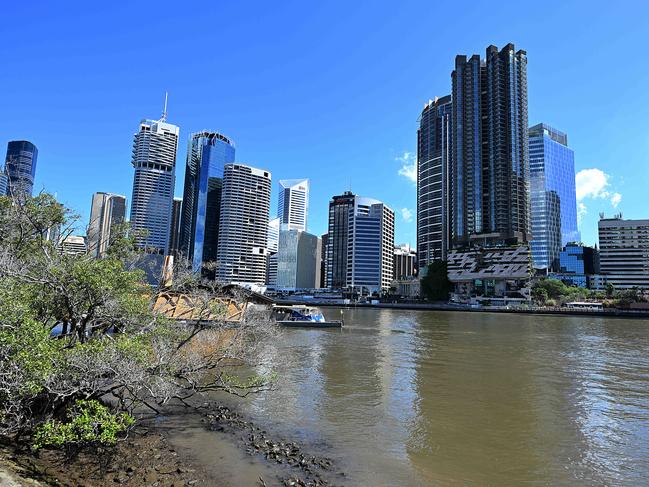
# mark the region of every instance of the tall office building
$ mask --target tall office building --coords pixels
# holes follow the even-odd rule
[[[169,245],[175,178],[175,165],[179,133],[179,127],[166,122],[166,103],[161,120],[142,120],[138,131],[134,136],[132,164],[135,169],[130,219],[132,230],[145,232],[144,236],[138,238],[137,243],[141,248],[145,248],[152,253],[167,254]]]
[[[10,141],[8,144],[5,162],[6,184],[7,184],[6,193],[16,198],[23,198],[32,196],[37,161],[38,151],[35,145],[28,141],[21,140],[19,141]]]
[[[180,232],[181,228],[182,206],[183,199],[179,198],[173,198],[172,214],[170,232],[169,254],[175,257],[177,256],[180,249]]]
[[[320,254],[320,278],[319,285],[316,287],[322,288],[326,288],[327,274],[327,254],[328,234],[324,233],[320,238],[321,243]]]
[[[267,241],[268,241],[267,246],[269,252],[277,252],[279,247],[280,222],[280,218],[275,218],[270,220],[268,224]]]
[[[111,242],[111,235],[114,226],[125,222],[126,216],[126,196],[102,192],[98,192],[93,194],[91,206],[90,220],[87,232],[87,243],[88,251],[93,257],[100,258],[104,256]]]
[[[450,163],[452,150],[451,123],[452,105],[451,96],[448,95],[428,102],[421,113],[417,135],[417,238],[418,264],[423,269],[435,260],[446,260],[448,250],[450,246],[451,215],[450,206]]]
[[[0,170],[0,196],[5,196],[7,195],[8,185],[8,179],[6,174],[4,168]]]
[[[334,289],[341,289],[347,287],[348,253],[348,236],[350,221],[350,215],[353,211],[356,197],[352,192],[346,191],[342,195],[334,196],[329,204],[328,227],[326,253],[326,287]]]
[[[531,245],[533,264],[536,269],[558,270],[559,262],[559,255],[563,246],[580,240],[580,234],[577,227],[577,216],[574,159],[574,153],[567,145],[567,135],[545,124],[537,124],[529,129],[530,189],[531,213]]]
[[[198,272],[203,263],[216,261],[219,236],[220,209],[222,190],[224,165],[235,161],[235,147],[231,139],[219,133],[204,131],[192,134],[188,145],[183,200],[183,212],[181,224],[181,239],[180,246],[184,255],[191,260],[193,269]]]
[[[288,225],[282,225],[279,236],[279,249],[277,253],[277,275],[275,284],[277,289],[286,290],[311,289],[319,287],[320,247],[320,241],[318,237],[304,231],[288,228]]]
[[[297,230],[306,231],[307,227],[308,204],[309,194],[309,179],[287,179],[279,181],[278,215],[281,224],[288,225],[288,230]]]
[[[393,269],[394,231],[394,212],[378,200],[353,195],[350,191],[335,197],[330,202],[327,254],[327,286],[334,289],[351,288],[361,292],[375,293],[389,288],[392,278]]]
[[[267,271],[268,237],[268,226],[270,206],[271,180],[271,172],[237,163],[225,164],[220,217],[219,240],[217,258],[217,279],[222,282],[261,285],[265,284]]]
[[[475,54],[470,58],[457,55],[452,76],[452,167],[451,171],[452,233],[455,246],[464,246],[476,238],[481,242],[527,242],[529,238],[529,176],[526,54],[524,50],[515,51],[514,44],[509,44],[499,51],[494,45],[487,48],[485,61]]]
[[[274,286],[276,284],[277,276],[277,270],[278,258],[277,254],[279,246],[280,218],[275,218],[269,221],[268,228],[267,246],[269,255],[268,256],[267,275],[266,284]]]
[[[600,273],[606,276],[607,283],[612,284],[617,290],[630,289],[636,287],[649,290],[649,219],[639,220],[623,220],[621,214],[613,218],[601,218],[598,223],[600,259]]]

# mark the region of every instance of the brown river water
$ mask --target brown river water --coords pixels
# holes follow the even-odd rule
[[[288,329],[266,346],[265,363],[258,372],[276,371],[279,375],[276,389],[230,403],[246,416],[281,437],[298,441],[305,450],[332,458],[337,468],[347,475],[336,484],[355,486],[473,485],[477,486],[560,485],[605,485],[624,486],[649,485],[649,320],[477,313],[360,309],[344,310],[345,327],[341,330]],[[171,440],[231,485],[253,485],[259,476],[272,477],[263,460],[251,458],[198,425],[179,428]],[[325,316],[334,319],[340,315],[339,309],[325,308]]]

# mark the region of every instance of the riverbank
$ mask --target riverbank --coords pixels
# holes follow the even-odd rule
[[[336,478],[345,477],[341,472],[335,472],[332,460],[309,452],[294,441],[275,435],[228,407],[213,403],[206,403],[201,407],[186,409],[171,406],[166,415],[141,419],[129,436],[112,449],[99,453],[82,453],[70,460],[59,450],[44,450],[35,455],[25,447],[10,445],[0,446],[0,485],[11,487],[48,487],[52,486],[105,487],[119,485],[130,487],[190,487],[197,486],[232,487],[241,485],[315,487],[334,486]]]
[[[581,316],[632,318],[649,318],[649,311],[641,310],[609,309],[601,310],[593,310],[551,307],[528,307],[530,308],[485,306],[475,307],[442,303],[351,303],[345,304],[328,301],[302,300],[281,300],[277,299],[275,304],[284,305],[304,305],[337,308],[358,308],[441,311],[469,312],[478,313],[496,313],[546,315]]]
[[[199,466],[190,464],[184,456],[173,448],[162,434],[148,427],[138,426],[127,439],[118,443],[116,447],[100,454],[82,453],[72,459],[67,459],[62,451],[45,450],[36,455],[25,449],[7,445],[0,449],[0,472],[5,471],[5,479],[0,475],[0,485],[14,485],[49,486],[102,487],[121,485],[129,487],[151,486],[166,487],[213,486],[223,486],[209,478]]]

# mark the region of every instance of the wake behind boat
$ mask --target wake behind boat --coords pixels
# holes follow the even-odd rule
[[[273,308],[273,314],[277,324],[288,327],[324,328],[339,328],[343,326],[343,320],[326,320],[321,310],[317,307],[296,305],[292,306],[275,305]]]

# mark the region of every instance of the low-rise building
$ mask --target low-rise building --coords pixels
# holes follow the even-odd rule
[[[549,274],[549,277],[560,280],[568,285],[586,288],[591,288],[590,283],[590,277],[598,274],[600,269],[599,258],[599,252],[597,248],[585,246],[581,243],[577,242],[573,242],[566,245],[560,253],[559,258],[559,272]]]
[[[447,267],[448,271],[448,278],[455,288],[452,294],[452,300],[460,302],[470,302],[487,300],[491,301],[516,302],[528,301],[530,297],[529,283],[532,273],[530,249],[528,245],[523,245],[483,248],[473,248],[466,250],[453,250],[448,253]]]

